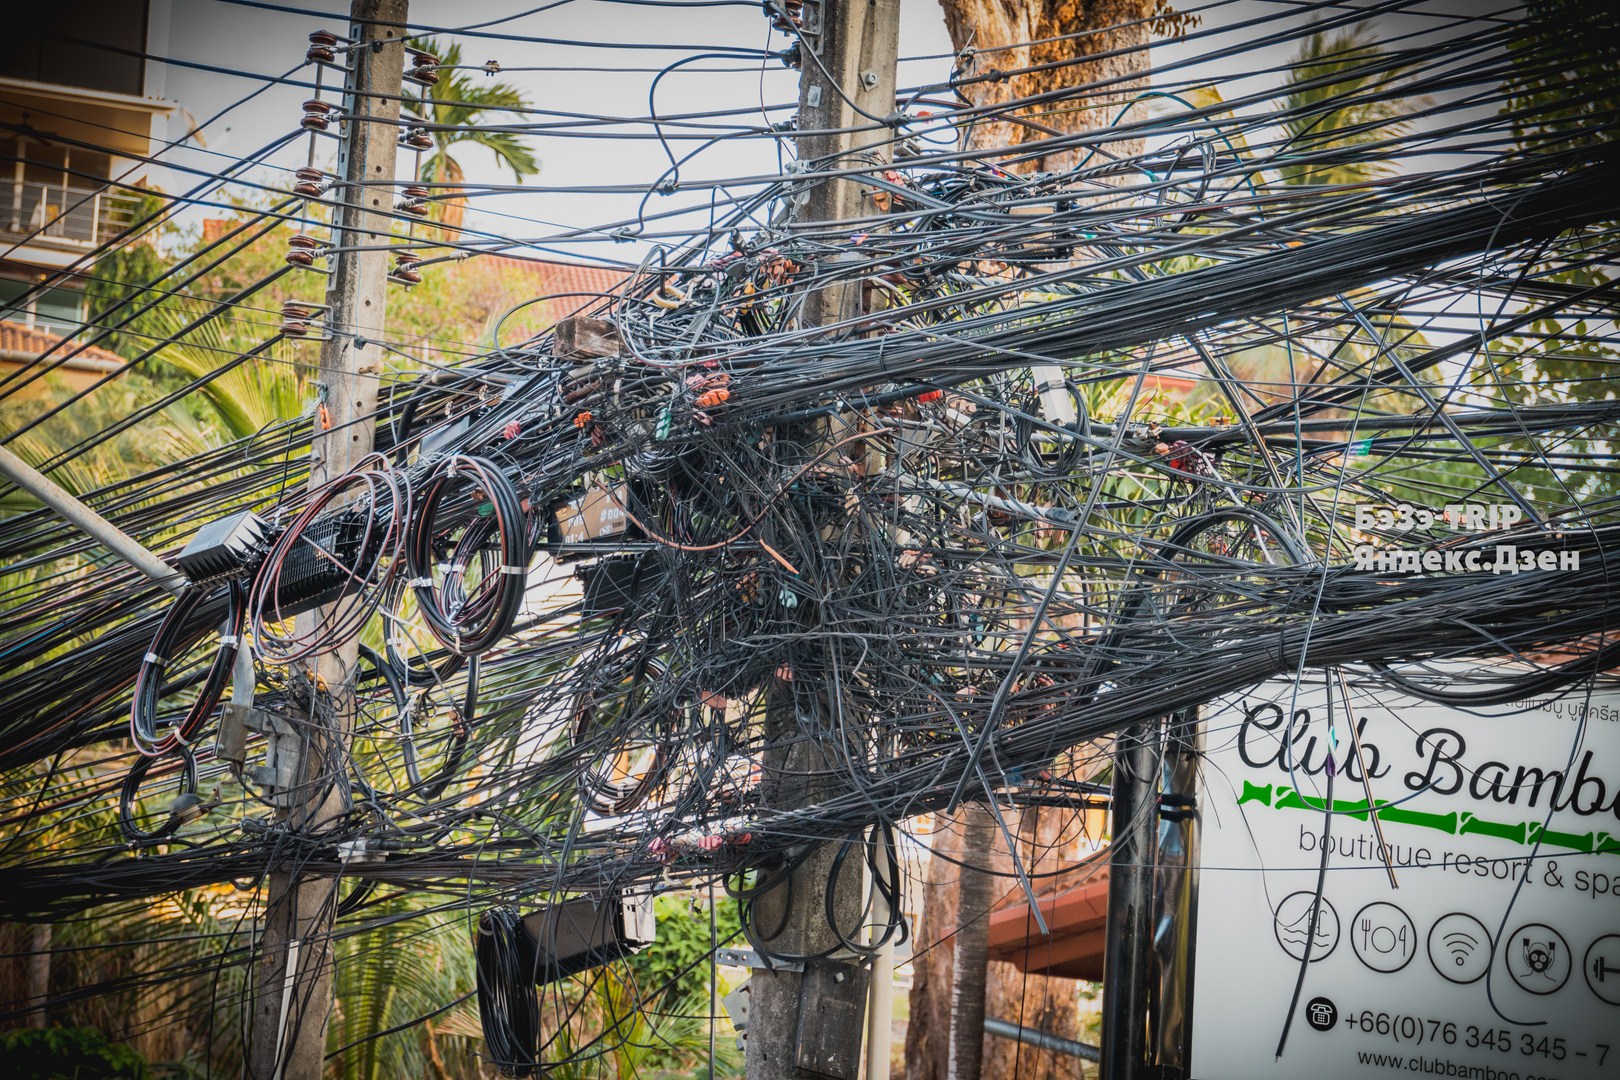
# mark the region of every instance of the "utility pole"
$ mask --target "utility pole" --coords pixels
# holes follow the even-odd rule
[[[885,122],[894,113],[900,0],[806,0],[800,10],[801,86],[798,161],[816,171],[860,168],[889,158],[894,129]],[[806,970],[757,970],[750,981],[747,1080],[857,1080],[868,972],[852,964],[835,960],[808,964]],[[824,897],[837,846],[824,843],[794,870],[790,883],[755,902],[755,925],[783,929],[764,944],[773,951],[809,956],[836,945]],[[777,686],[769,694],[765,724],[767,777],[776,776],[779,805],[827,793],[806,791],[790,778],[828,769],[833,758],[815,743],[804,739],[797,707],[807,706],[813,691],[796,696],[791,686]],[[812,233],[874,212],[875,205],[864,198],[862,177],[810,181],[791,228]],[[860,313],[860,282],[810,282],[800,321],[805,329],[833,324]],[[860,851],[850,852],[831,908],[845,933],[854,933],[862,911]],[[824,422],[799,435],[812,455],[826,450],[834,440],[832,425]],[[840,259],[821,259],[817,270],[832,273]]]
[[[327,295],[333,334],[322,346],[319,376],[325,425],[316,427],[311,450],[309,486],[313,492],[346,473],[372,451],[381,362],[400,101],[408,0],[351,0],[350,42],[338,170],[341,178],[332,231],[336,252]],[[332,932],[339,881],[280,870],[271,874],[254,978],[248,1075],[257,1080],[320,1080],[333,978]],[[301,782],[279,814],[281,825],[294,834],[317,835],[345,814],[341,786],[329,774],[345,767],[353,718],[353,689],[359,642],[354,638],[316,660],[314,684],[327,687],[330,723],[313,722],[303,731]],[[301,617],[300,631],[307,631],[318,614]]]
[[[1156,847],[1159,819],[1158,795],[1162,757],[1160,721],[1143,721],[1126,726],[1117,734],[1114,763],[1108,904],[1105,934],[1100,1080],[1135,1080],[1143,1074],[1150,1053],[1147,1027],[1153,960],[1153,930]]]

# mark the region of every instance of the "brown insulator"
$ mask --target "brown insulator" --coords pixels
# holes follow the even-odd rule
[[[325,189],[326,174],[318,169],[306,167],[295,170],[295,182],[292,190],[295,194],[307,197],[317,197],[322,194]]]
[[[303,103],[304,114],[301,124],[305,129],[326,131],[330,124],[333,109],[330,103],[316,99],[312,99]]]
[[[420,151],[431,151],[435,146],[432,138],[424,128],[416,127],[408,130],[400,139],[400,144],[406,147]]]

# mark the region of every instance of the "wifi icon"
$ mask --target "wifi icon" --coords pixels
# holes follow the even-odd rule
[[[1489,932],[1477,918],[1466,913],[1454,912],[1443,916],[1435,922],[1428,935],[1428,956],[1436,972],[1449,981],[1460,984],[1472,983],[1485,975],[1489,968],[1493,949]]]
[[[1460,967],[1465,965],[1472,956],[1479,944],[1479,939],[1469,934],[1458,931],[1454,931],[1445,935],[1442,940],[1446,951],[1451,955],[1456,965]]]

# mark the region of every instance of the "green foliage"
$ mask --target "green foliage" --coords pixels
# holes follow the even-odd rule
[[[628,964],[641,995],[648,999],[669,987],[669,997],[682,998],[698,995],[707,998],[709,986],[709,967],[707,959],[715,944],[736,940],[741,931],[736,901],[718,897],[714,909],[715,932],[712,938],[708,906],[686,897],[667,894],[656,898],[657,941],[629,959]]]
[[[1518,68],[1508,87],[1510,97],[1501,114],[1513,119],[1515,140],[1524,152],[1535,152],[1561,143],[1600,144],[1616,139],[1613,117],[1620,111],[1620,15],[1607,0],[1529,0],[1525,25],[1531,32],[1510,45]],[[1566,58],[1557,65],[1548,64],[1543,58],[1550,53]]]
[[[46,1080],[148,1080],[154,1075],[147,1061],[130,1047],[109,1041],[101,1032],[89,1027],[48,1027],[41,1029],[22,1029],[0,1032],[0,1054],[4,1055],[5,1071],[8,1075]]]
[[[118,324],[129,318],[128,326],[99,341],[97,346],[131,358],[146,347],[153,329],[147,315],[130,317],[139,305],[118,308],[122,301],[145,293],[145,287],[167,269],[168,263],[154,242],[168,233],[167,227],[161,227],[142,241],[116,246],[102,255],[93,266],[86,289],[90,326]],[[137,197],[132,220],[143,221],[159,212],[163,199],[153,193]]]
[[[1305,39],[1293,59],[1286,96],[1282,104],[1288,146],[1279,169],[1281,181],[1288,185],[1356,184],[1394,172],[1395,165],[1364,153],[1335,164],[1288,162],[1289,155],[1317,155],[1325,151],[1366,148],[1408,133],[1412,124],[1405,118],[1427,100],[1401,95],[1399,84],[1405,68],[1392,64],[1377,44],[1372,24],[1361,23],[1330,35],[1318,30]]]
[[[340,1052],[328,1065],[329,1074],[348,1080],[375,1080],[382,1077],[431,1076],[435,1057],[440,1054],[432,1027],[415,1022],[472,991],[476,973],[464,914],[437,910],[439,898],[430,894],[405,894],[366,910],[369,918],[389,920],[374,929],[342,939],[338,945],[334,992],[339,1004],[328,1032],[328,1052]]]
[[[616,1061],[619,1078],[648,1074],[644,1070],[684,1070],[689,1076],[708,1065],[710,981],[710,956],[715,946],[739,940],[741,932],[736,901],[722,897],[715,901],[712,933],[709,906],[693,897],[666,895],[656,898],[657,942],[629,959],[623,977],[611,976],[596,991],[607,1014],[622,1018],[625,1010],[639,1001],[638,1025],[621,1053],[635,1052],[636,1061]],[[722,1018],[715,1021],[715,1075],[733,1074],[741,1064],[730,1025]],[[730,989],[723,975],[718,975],[715,994],[722,995]]]
[[[463,166],[449,150],[460,143],[485,147],[520,180],[538,173],[541,165],[518,135],[481,126],[485,114],[528,109],[530,102],[516,89],[504,83],[476,79],[463,70],[456,70],[462,62],[461,46],[425,39],[418,46],[438,56],[443,70],[429,97],[420,102],[406,101],[403,108],[428,125],[435,141],[435,149],[423,157],[418,172],[419,180],[440,185],[457,185],[464,177]],[[432,204],[435,216],[452,229],[459,227],[465,212],[465,198],[445,197],[442,189]]]

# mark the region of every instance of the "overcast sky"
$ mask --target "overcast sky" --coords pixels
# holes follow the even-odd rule
[[[546,11],[509,18],[539,6],[532,0],[417,0],[411,6],[412,25],[458,28],[502,19],[485,33],[595,43],[571,44],[459,35],[465,64],[496,60],[504,70],[496,77],[519,88],[537,109],[608,116],[646,116],[650,86],[658,70],[701,49],[780,50],[787,44],[755,6],[700,7],[630,5],[592,0],[566,0]],[[634,218],[641,199],[634,195],[574,194],[550,189],[606,184],[650,185],[663,174],[669,162],[655,138],[573,138],[537,134],[528,141],[543,165],[531,192],[476,199],[469,226],[530,243],[513,251],[581,257],[637,258],[640,248],[600,238],[589,244],[557,242],[555,234]],[[171,0],[167,40],[153,40],[151,51],[180,60],[264,76],[279,76],[301,63],[311,29],[345,32],[347,0],[279,0],[284,7],[310,12],[273,11],[216,0]],[[714,58],[679,67],[659,81],[656,103],[659,115],[726,109],[749,109],[737,122],[761,122],[762,107],[796,102],[797,75],[774,60]],[[308,86],[279,84],[205,128],[206,149],[175,152],[170,160],[209,173],[297,127]],[[903,0],[900,83],[903,87],[943,81],[951,72],[950,46],[937,0]],[[1156,67],[1253,37],[1253,31],[1221,32],[1221,28],[1268,12],[1291,11],[1302,21],[1309,5],[1282,0],[1245,0],[1220,5],[1178,4],[1182,10],[1203,11],[1204,33],[1196,43],[1155,46]],[[199,121],[264,85],[263,81],[170,65],[162,78],[161,93]],[[768,137],[720,142],[683,167],[683,177],[708,179],[777,173],[779,147]],[[1285,62],[1292,48],[1281,46],[1214,65],[1228,95],[1274,89],[1276,76],[1247,77],[1250,71]],[[464,146],[455,150],[473,182],[511,183],[511,176],[480,148]],[[707,195],[686,191],[649,199],[650,212],[706,203]],[[301,137],[270,160],[286,169],[303,164],[308,143]],[[1390,37],[1422,24],[1421,18],[1384,16],[1378,28]],[[153,176],[167,191],[182,191],[198,179],[173,172]],[[279,187],[288,183],[286,172],[261,168],[252,178]],[[336,141],[320,140],[317,161],[331,168]],[[314,77],[307,67],[293,77],[302,83]],[[413,156],[401,153],[400,169],[410,169]],[[554,122],[558,117],[528,116],[530,122]]]

